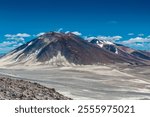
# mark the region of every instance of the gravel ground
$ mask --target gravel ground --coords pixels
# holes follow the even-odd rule
[[[56,90],[52,88],[48,88],[41,85],[37,83],[32,83],[28,81],[13,79],[8,78],[4,77],[0,77],[0,99],[3,100],[67,100],[71,98],[66,97],[55,91]]]

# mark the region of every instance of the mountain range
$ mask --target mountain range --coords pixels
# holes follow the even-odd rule
[[[102,40],[94,39],[89,42],[78,36],[72,33],[64,33],[52,32],[48,32],[28,42],[13,50],[1,58],[0,61],[6,64],[25,64],[29,65],[34,64],[44,64],[60,66],[77,65],[83,65],[104,64],[108,64],[123,63],[131,65],[149,65],[150,63],[150,52],[136,50],[125,46],[107,41]]]
[[[123,45],[114,43],[107,41],[100,40],[96,39],[94,39],[89,42],[93,44],[94,44],[101,48],[102,48],[111,52],[119,55],[126,58],[135,60],[136,61],[138,60],[142,62],[142,61],[145,62],[149,62],[150,58],[150,53],[145,51],[137,50],[133,49]]]

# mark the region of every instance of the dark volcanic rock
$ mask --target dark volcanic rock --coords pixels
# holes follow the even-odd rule
[[[48,88],[41,85],[37,83],[32,83],[28,81],[13,79],[2,77],[0,77],[0,99],[3,100],[65,100],[72,99],[67,97],[66,97],[55,91],[55,89]]]
[[[66,33],[68,34],[63,33],[49,32],[17,48],[10,53],[5,56],[13,56],[10,58],[13,58],[15,62],[20,63],[25,63],[31,60],[35,62],[38,62],[46,64],[56,63],[60,63],[60,65],[65,62],[82,65],[100,64],[103,63],[134,63],[134,61],[127,60],[124,58],[106,50],[102,48],[100,48],[86,41],[78,36],[75,35],[71,33]],[[57,56],[60,55],[59,57]]]

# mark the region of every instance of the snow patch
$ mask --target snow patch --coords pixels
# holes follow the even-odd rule
[[[115,54],[118,54],[118,49],[116,48]]]
[[[105,44],[113,45],[115,44],[109,41],[104,41]]]
[[[29,46],[32,45],[33,42],[31,42],[27,45]]]
[[[98,46],[102,48],[104,44],[97,44]]]

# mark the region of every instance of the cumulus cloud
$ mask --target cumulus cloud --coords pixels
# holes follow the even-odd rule
[[[70,33],[72,33],[78,36],[81,36],[83,34],[77,31],[69,32],[71,31],[66,31],[65,34]]]
[[[150,37],[148,36],[146,37],[139,37],[131,38],[128,40],[126,40],[118,43],[124,44],[124,45],[138,49],[142,49],[145,50],[143,49],[148,50],[150,49]]]
[[[18,43],[15,41],[3,41],[5,42],[0,43],[0,47],[3,47],[10,46]]]
[[[91,41],[93,39],[103,40],[108,41],[114,42],[119,40],[123,37],[121,36],[99,36],[95,37],[93,36],[91,37],[85,37],[86,40]]]
[[[141,43],[150,43],[150,37],[142,38],[144,37],[134,37],[136,38],[132,38],[128,40],[124,41],[122,41],[122,44],[128,44]]]
[[[71,32],[74,34],[79,36],[83,35],[79,32],[77,31],[73,31],[75,32]]]
[[[98,36],[99,41],[100,40],[111,41],[113,42],[121,39],[123,37],[121,36]]]
[[[31,35],[26,33],[19,33],[15,34],[8,34],[4,35],[5,39],[4,41],[0,43],[0,50],[3,52],[7,52],[25,43],[25,38],[31,37]]]
[[[16,34],[8,34],[4,35],[6,38],[6,40],[13,40],[19,42],[23,42],[24,43],[25,42],[25,38],[30,37],[32,35],[25,33],[20,33]]]
[[[22,37],[30,37],[32,35],[25,33],[19,33],[15,36]]]
[[[16,34],[6,34],[5,37],[7,38],[20,37],[30,37],[32,35],[25,33],[20,33]]]
[[[4,53],[6,53],[11,50],[16,48],[17,47],[22,45],[23,43],[20,42],[19,44],[17,41],[4,41],[0,43],[0,51]]]
[[[139,34],[137,35],[141,37],[145,35],[141,33],[142,34]]]
[[[25,42],[25,38],[21,37],[13,37],[9,38],[6,38],[6,40],[14,40],[18,42],[23,42],[24,43]]]

